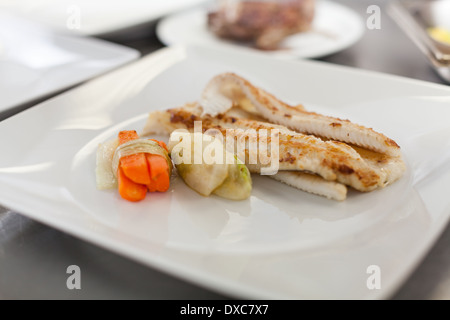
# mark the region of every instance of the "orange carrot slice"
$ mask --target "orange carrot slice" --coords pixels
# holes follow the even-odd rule
[[[148,185],[150,182],[150,177],[148,165],[145,154],[141,153],[122,157],[120,160],[120,166],[127,177],[134,182],[139,184]],[[121,131],[119,134],[119,145],[139,138],[138,134],[133,130],[128,131]]]
[[[127,200],[135,202],[142,200],[146,197],[147,189],[145,185],[135,183],[131,180],[125,175],[123,170],[119,167],[117,174],[118,182],[118,186],[119,193],[121,197]]]
[[[170,185],[170,176],[169,165],[165,157],[159,155],[140,153],[121,158],[117,175],[118,175],[119,193],[125,199],[131,201],[139,201],[145,198],[147,190],[151,192],[164,192],[168,190]],[[119,134],[119,144],[123,144],[132,140],[139,139],[138,134],[133,130],[128,131],[121,131]],[[156,142],[167,151],[167,147],[164,142],[151,139]]]
[[[149,192],[164,192],[168,190],[170,185],[169,167],[168,166],[167,160],[163,157],[159,155],[151,154],[146,154],[146,155],[150,170],[150,176],[151,182],[147,185]]]
[[[123,130],[125,131],[120,131],[118,135],[120,145],[132,140],[138,139],[139,137],[136,131],[134,130]]]

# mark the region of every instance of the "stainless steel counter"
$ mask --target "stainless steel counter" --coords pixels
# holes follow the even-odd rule
[[[0,299],[157,299],[225,299],[229,298],[199,287],[139,264],[36,222],[8,209],[0,207]],[[428,65],[426,60],[415,46],[402,32],[386,13],[384,7],[388,1],[346,0],[337,1],[355,9],[364,17],[368,17],[366,10],[369,5],[379,5],[382,10],[380,30],[367,30],[363,38],[355,45],[339,53],[320,59],[327,62],[383,72],[439,83],[444,83]],[[397,299],[450,299],[450,245],[450,230],[448,226],[444,233],[416,270],[392,298]],[[143,54],[147,54],[163,46],[148,30],[133,31],[133,36],[115,38],[118,42],[139,49]],[[80,266],[82,273],[81,290],[68,290],[66,286],[67,275],[66,270],[68,266],[74,264]]]

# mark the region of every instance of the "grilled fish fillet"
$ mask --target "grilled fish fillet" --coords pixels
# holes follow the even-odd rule
[[[268,177],[300,190],[327,198],[332,200],[343,201],[347,198],[347,187],[340,183],[332,181],[328,181],[317,175],[309,173],[296,171],[281,171],[276,174],[268,176]],[[231,117],[261,121],[266,121],[262,118],[251,111],[253,111],[252,107],[248,108],[244,105],[240,105],[239,107],[233,107],[224,114]]]
[[[340,183],[331,181],[327,181],[323,179],[323,178],[313,174],[302,172],[282,171],[270,177],[273,179],[303,191],[322,196],[333,200],[342,201],[346,199],[347,193],[347,187]]]
[[[370,153],[366,160],[353,148],[344,143],[333,141],[324,141],[316,137],[292,131],[283,126],[264,122],[236,118],[225,115],[219,115],[215,117],[204,115],[203,108],[198,104],[191,104],[180,108],[151,112],[144,129],[143,136],[153,133],[160,134],[169,134],[177,129],[193,130],[195,121],[202,121],[202,130],[217,129],[229,137],[235,139],[241,139],[246,137],[260,141],[262,138],[258,136],[249,136],[242,129],[253,129],[257,131],[263,129],[279,129],[279,169],[283,171],[304,171],[316,174],[329,181],[336,181],[350,186],[361,191],[370,191],[388,184],[397,179],[404,172],[404,165],[402,161],[391,157],[378,158]],[[260,172],[262,167],[260,163],[252,164],[246,161],[251,158],[259,158],[252,153],[257,152],[246,145],[245,153],[245,162],[251,172]],[[267,143],[270,148],[271,143],[269,137]]]
[[[394,157],[401,157],[400,148],[395,141],[369,128],[355,124],[347,120],[331,117],[308,111],[301,105],[293,106],[286,104],[267,92],[254,86],[248,81],[232,73],[224,73],[213,78],[204,89],[201,102],[205,113],[214,116],[225,112],[235,105],[239,105],[248,111],[257,114],[272,123],[280,124],[290,129],[301,133],[310,134],[351,144]]]

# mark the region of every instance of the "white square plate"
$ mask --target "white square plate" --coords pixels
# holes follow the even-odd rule
[[[47,95],[57,92],[99,75],[138,58],[140,53],[133,49],[98,39],[58,34],[41,25],[0,11],[0,112],[13,107],[24,104]]]
[[[450,215],[450,165],[449,88],[442,86],[312,61],[279,61],[263,55],[194,47],[190,48],[177,47],[164,49],[145,58],[61,95],[0,123],[0,203],[39,221],[161,270],[231,296],[253,298],[355,298],[359,299],[386,298],[401,284],[431,246],[446,224]],[[408,167],[405,177],[387,188],[367,194],[351,192],[346,202],[339,203],[301,192],[265,177],[254,177],[254,188],[251,198],[245,201],[234,202],[215,197],[205,198],[198,195],[176,178],[167,194],[151,194],[141,203],[130,203],[120,199],[116,191],[97,191],[95,185],[95,153],[97,144],[114,136],[122,129],[142,130],[147,113],[151,110],[175,107],[199,98],[202,88],[212,76],[225,71],[234,71],[289,103],[303,103],[308,109],[351,119],[386,133],[401,145]],[[381,288],[372,290],[367,285],[374,264],[381,272]]]

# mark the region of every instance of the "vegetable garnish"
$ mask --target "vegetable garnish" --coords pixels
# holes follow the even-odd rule
[[[177,169],[178,174],[189,187],[204,196],[209,196],[212,194],[231,200],[245,200],[251,195],[252,185],[252,181],[250,173],[246,165],[239,160],[233,153],[227,151],[225,147],[221,141],[210,136],[200,133],[201,148],[196,148],[194,144],[196,133],[187,133],[173,132],[169,141],[169,148],[172,158]],[[214,158],[220,161],[214,161],[208,156],[213,149],[214,146]],[[200,163],[192,163],[191,159],[201,159]]]
[[[138,201],[143,200],[146,196],[147,191],[154,192],[164,192],[168,190],[170,185],[170,178],[172,170],[172,163],[168,155],[167,147],[164,142],[151,139],[141,139],[134,129],[128,131],[121,131],[118,135],[118,139],[106,142],[100,145],[97,153],[97,185],[99,189],[105,189],[118,188],[121,197],[130,201]]]

